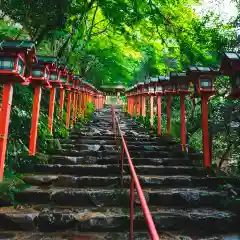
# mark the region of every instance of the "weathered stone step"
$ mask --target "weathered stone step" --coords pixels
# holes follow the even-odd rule
[[[49,162],[53,164],[64,164],[62,165],[71,164],[118,164],[119,162],[120,157],[113,156],[113,157],[108,156],[98,157],[75,157],[56,155],[51,155],[49,158]],[[134,165],[145,165],[143,164],[150,165],[154,165],[173,166],[193,166],[193,165],[192,161],[186,158],[153,158],[149,157],[147,158],[132,158]],[[124,163],[128,164],[127,163],[127,159],[125,155],[125,159]]]
[[[63,156],[110,156],[118,156],[119,154],[120,153],[116,151],[118,150],[110,150],[112,149],[107,150],[103,150],[103,148],[101,148],[98,150],[96,150],[97,145],[93,145],[92,148],[94,150],[84,150],[68,149],[70,148],[66,149],[57,150],[59,149],[48,151],[52,154],[60,154]],[[165,157],[183,157],[186,155],[182,152],[178,152],[168,151],[167,150],[163,151],[151,151],[145,150],[141,151],[137,150],[131,150],[131,157],[152,157],[156,158]],[[102,151],[99,150],[101,149]]]
[[[78,139],[62,139],[60,140],[61,144],[93,144],[110,145],[116,145],[116,141],[114,138],[106,140],[100,139],[93,139],[84,137],[83,139],[82,137]],[[152,142],[145,140],[147,141],[138,141],[137,140],[133,141],[127,142],[128,146],[130,145],[141,146],[166,146],[165,144],[161,143]],[[180,150],[180,146],[179,144],[179,148]]]
[[[112,206],[124,207],[129,206],[129,191],[126,189],[115,189],[93,188],[89,189],[83,188],[84,189],[76,188],[63,188],[57,187],[51,188],[31,187],[21,192],[15,192],[15,198],[17,202],[28,204],[50,204],[74,206]],[[179,206],[188,208],[193,207],[213,206],[217,208],[223,205],[227,197],[227,193],[214,191],[209,191],[205,189],[191,188],[169,188],[165,189],[161,189],[151,190],[143,189],[147,200],[150,205],[163,206]]]
[[[9,240],[67,240],[122,240],[129,239],[129,232],[89,232],[81,233],[77,231],[71,230],[63,232],[48,232],[46,233],[34,231],[36,232],[0,232],[0,239]],[[204,236],[200,236],[192,235],[194,236],[187,235],[183,235],[180,231],[178,234],[175,230],[174,232],[168,232],[164,233],[164,232],[159,233],[161,240],[219,240],[239,240],[240,234],[236,233],[237,234],[231,234]],[[147,232],[139,231],[134,231],[134,239],[141,240],[145,240],[150,238]]]
[[[66,144],[61,144],[61,147],[64,149],[84,150],[92,150],[94,147],[96,151],[99,150],[104,150],[109,151],[107,150],[112,150],[116,149],[116,144],[94,144],[75,143],[69,144],[71,143],[64,143]],[[156,150],[160,151],[169,150],[169,149],[167,146],[151,145],[150,146],[146,145],[139,145],[129,144],[128,147],[129,151],[149,151]]]
[[[111,134],[106,135],[100,134],[99,135],[95,134],[94,134],[89,133],[85,135],[81,134],[73,134],[69,136],[69,139],[83,139],[87,138],[85,139],[100,140],[114,140],[114,137],[115,135],[111,133]]]
[[[20,178],[23,179],[26,184],[38,186],[47,186],[70,187],[76,188],[93,187],[120,187],[120,177],[118,176],[101,177],[95,176],[81,176],[81,177],[70,175],[24,175]],[[213,189],[218,187],[222,184],[236,180],[230,177],[202,177],[180,176],[150,176],[138,175],[142,187],[156,188],[177,187],[192,187],[190,188],[199,187],[203,187],[207,186]],[[130,176],[124,176],[123,181],[125,187],[129,187],[130,181]]]
[[[18,172],[23,173],[36,173],[67,174],[72,174],[80,176],[90,175],[93,176],[109,176],[113,175],[120,174],[120,169],[118,164],[114,165],[115,164],[105,165],[98,165],[94,164],[90,165],[71,165],[49,164],[38,164],[34,166],[27,166],[19,170]],[[135,167],[137,173],[144,175],[160,175],[164,176],[173,175],[181,175],[202,176],[206,176],[211,171],[207,172],[204,168],[200,167],[180,166],[162,166],[144,165],[140,165]],[[129,172],[129,168],[125,167],[123,172]]]
[[[0,229],[20,231],[34,231],[38,230],[43,232],[73,229],[83,232],[107,232],[105,231],[117,232],[121,231],[124,232],[129,230],[129,209],[111,208],[104,208],[100,207],[92,208],[73,208],[69,207],[65,208],[60,207],[40,206],[23,209],[17,212],[14,208],[4,209],[6,210],[0,214]],[[225,233],[231,230],[236,230],[237,226],[237,217],[233,214],[229,212],[218,211],[214,209],[188,209],[188,210],[176,208],[161,208],[153,207],[150,208],[156,226],[158,231],[180,231],[184,234],[192,233],[197,234],[204,234]],[[135,230],[147,230],[145,219],[140,208],[135,208],[134,225]]]

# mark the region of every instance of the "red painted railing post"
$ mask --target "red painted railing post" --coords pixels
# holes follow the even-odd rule
[[[3,85],[2,104],[1,114],[0,133],[0,181],[3,180],[4,174],[4,169],[5,159],[7,144],[8,132],[10,116],[11,109],[12,103],[13,88],[12,84],[5,84]]]
[[[162,132],[161,123],[162,123],[161,110],[161,95],[158,95],[157,98],[157,109],[158,115],[157,128],[157,132],[158,136],[160,136]]]
[[[64,88],[60,88],[60,92],[59,107],[59,118],[62,119],[63,115],[64,102],[65,94],[65,89]]]
[[[186,143],[186,125],[185,118],[186,120],[185,113],[185,94],[181,94],[180,97],[180,109],[181,125],[181,139],[182,147],[182,151],[185,151]]]
[[[167,115],[167,125],[166,134],[169,135],[170,135],[171,129],[171,108],[172,96],[168,95],[167,96],[167,111],[166,109]]]
[[[36,146],[38,131],[38,123],[40,108],[41,96],[41,92],[42,90],[40,86],[34,88],[34,98],[32,110],[32,120],[30,134],[29,150],[29,154],[30,156],[34,156],[36,153]]]
[[[66,127],[67,129],[71,126],[70,125],[71,111],[72,93],[70,90],[68,93],[67,103],[67,107],[66,120]]]
[[[203,144],[204,162],[204,167],[208,167],[207,168],[211,167],[210,150],[209,140],[208,127],[208,98],[210,97],[206,94],[202,94],[201,100],[202,114],[202,138]]]
[[[131,175],[130,190],[130,240],[133,240],[134,238],[134,180],[132,176]]]
[[[153,128],[154,120],[154,96],[151,95],[150,98],[150,127]]]
[[[134,207],[134,188],[136,187],[139,199],[140,200],[144,215],[146,219],[151,237],[152,240],[159,240],[159,238],[153,219],[148,207],[144,194],[137,175],[132,161],[128,150],[126,142],[120,128],[119,123],[116,117],[115,111],[113,105],[111,106],[112,114],[112,118],[113,130],[114,132],[119,133],[122,143],[122,147],[124,150],[129,166],[131,174],[130,193],[130,239],[132,240],[134,237]],[[124,171],[121,171],[121,176],[123,172]],[[116,130],[114,131],[114,130],[116,126]]]
[[[52,88],[50,90],[50,94],[49,109],[48,123],[48,127],[51,135],[52,135],[53,127],[53,119],[54,115],[55,99],[56,89],[53,85]]]

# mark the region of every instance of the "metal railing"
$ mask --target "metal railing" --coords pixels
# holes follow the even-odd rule
[[[137,192],[143,211],[148,227],[150,235],[152,240],[158,240],[160,239],[158,234],[151,214],[144,195],[143,191],[136,173],[135,168],[131,159],[126,142],[120,128],[118,120],[116,115],[114,106],[112,106],[112,116],[113,130],[115,133],[115,138],[116,140],[120,140],[121,148],[121,163],[120,161],[121,169],[121,186],[123,189],[123,183],[124,165],[124,161],[125,153],[127,158],[128,164],[130,168],[131,177],[130,186],[130,240],[134,240],[134,191],[136,187]]]

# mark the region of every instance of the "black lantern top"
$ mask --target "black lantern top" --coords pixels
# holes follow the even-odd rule
[[[221,64],[220,71],[221,69],[222,74],[229,76],[234,75],[236,71],[237,72],[240,72],[240,54],[233,52],[225,52],[222,59]]]
[[[217,69],[209,67],[197,66],[189,66],[186,73],[187,73],[188,79],[190,81],[192,81],[195,80],[190,78],[197,78],[201,76],[216,76],[220,75],[220,71]]]

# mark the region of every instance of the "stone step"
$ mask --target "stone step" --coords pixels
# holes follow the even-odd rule
[[[49,156],[49,163],[56,164],[64,164],[62,165],[71,164],[118,164],[120,159],[120,157],[112,156],[114,157],[105,156],[107,157],[73,157],[58,155],[53,155]],[[193,162],[186,158],[153,158],[147,157],[149,158],[132,158],[134,165],[142,165],[147,164],[145,165],[150,165],[175,166],[193,166]],[[127,159],[125,155],[124,163],[127,164]]]
[[[95,165],[97,164],[85,165],[79,164],[73,165],[49,164],[38,164],[34,166],[28,165],[17,171],[20,173],[42,173],[49,174],[47,173],[56,174],[72,174],[80,176],[90,175],[93,176],[107,176],[116,175],[120,174],[120,170],[119,165],[115,164],[106,165]],[[163,166],[143,165],[134,166],[136,170],[137,174],[148,175],[160,175],[164,176],[175,175],[182,175],[201,176],[205,176],[211,172],[201,167],[181,166]],[[128,166],[124,168],[124,173],[129,173],[129,168]]]
[[[37,186],[46,186],[69,187],[77,188],[92,187],[116,187],[120,186],[120,177],[118,176],[101,177],[95,176],[85,176],[61,175],[34,175],[24,175],[20,178],[27,184]],[[144,188],[149,188],[184,187],[188,187],[192,188],[197,187],[203,187],[207,186],[212,189],[215,189],[221,185],[235,180],[235,178],[227,177],[205,177],[183,176],[149,176],[139,175],[140,184]],[[130,175],[123,177],[124,187],[129,187],[130,181]]]
[[[99,140],[114,140],[114,137],[115,135],[111,133],[111,134],[106,135],[106,134],[93,135],[89,133],[85,135],[81,134],[71,134],[69,137],[69,139],[89,139],[96,140],[94,139]]]
[[[98,207],[92,208],[80,208],[68,207],[64,208],[55,206],[45,206],[41,205],[34,207],[21,209],[17,211],[13,208],[9,208],[0,214],[0,229],[4,229],[6,231],[12,230],[19,231],[40,231],[44,232],[55,231],[60,231],[72,229],[82,232],[105,232],[109,231],[114,232],[125,232],[129,230],[129,209],[111,208]],[[213,209],[197,209],[163,208],[153,207],[150,208],[156,227],[158,231],[181,231],[182,234],[201,234],[228,233],[230,229],[233,231],[237,229],[237,218],[234,214]],[[134,229],[143,231],[148,229],[141,210],[139,207],[135,207],[134,225]]]
[[[113,150],[109,149],[108,151],[104,150],[100,151],[101,147],[99,149],[99,145],[92,145],[92,150],[83,150],[69,149],[65,149],[57,150],[59,149],[49,151],[49,153],[54,154],[58,154],[64,156],[96,156],[103,157],[118,156],[119,154],[118,150]],[[183,157],[186,155],[182,152],[175,152],[166,150],[164,151],[151,151],[145,150],[141,151],[137,150],[131,150],[131,157],[148,157],[159,158],[164,157],[162,158],[169,157]]]
[[[92,150],[95,146],[95,150],[104,150],[109,151],[107,150],[112,150],[116,149],[116,144],[103,144],[105,143],[97,144],[98,143],[93,144],[73,143],[72,144],[68,143],[61,144],[61,146],[64,149],[84,150]],[[149,151],[156,150],[160,151],[169,150],[170,148],[166,146],[152,145],[151,146],[145,145],[140,145],[128,144],[128,147],[129,151]]]
[[[20,203],[27,204],[51,204],[67,206],[102,206],[106,207],[111,206],[125,207],[129,206],[129,191],[126,189],[115,188],[117,189],[93,188],[89,189],[85,188],[59,188],[61,187],[48,188],[38,187],[34,186],[26,189],[22,192],[15,192],[15,200]],[[163,189],[154,189],[150,190],[144,189],[145,196],[149,205],[164,206],[179,206],[188,208],[208,206],[209,207],[222,207],[227,198],[227,193],[214,191],[198,188],[169,188]],[[140,200],[135,200],[136,205]]]
[[[64,232],[40,232],[36,231],[32,232],[19,232],[12,231],[4,232],[0,232],[0,239],[9,240],[104,240],[122,240],[129,239],[129,232],[91,232],[79,233],[79,231],[69,230]],[[181,232],[177,233],[176,231],[172,232],[160,232],[159,234],[161,240],[220,240],[240,240],[240,234],[236,233],[236,234],[212,235],[208,236],[184,235]],[[134,239],[141,240],[145,240],[150,238],[147,232],[139,231],[134,231]]]

